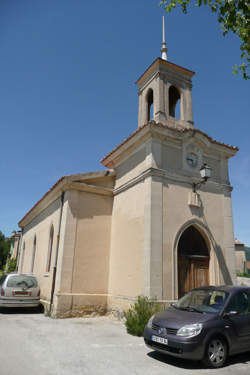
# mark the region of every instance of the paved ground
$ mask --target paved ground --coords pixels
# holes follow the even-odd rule
[[[250,375],[250,353],[236,356],[230,359],[226,367],[216,370],[203,369],[201,364],[172,358],[158,354],[145,347],[143,339],[128,335],[123,325],[119,322],[113,319],[105,317],[97,318],[81,318],[57,320],[46,317],[42,314],[36,314],[29,312],[12,311],[8,313],[0,313],[0,375],[105,375],[184,375],[188,374],[207,375],[213,374],[217,375]]]

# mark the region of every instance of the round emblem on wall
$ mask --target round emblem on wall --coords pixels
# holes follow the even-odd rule
[[[189,167],[195,168],[198,164],[198,155],[196,153],[192,152],[188,152],[186,156],[186,161]]]

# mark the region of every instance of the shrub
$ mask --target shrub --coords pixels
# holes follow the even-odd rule
[[[12,258],[9,258],[7,261],[7,266],[6,271],[7,273],[14,272],[16,269],[17,260]]]
[[[128,311],[124,312],[124,316],[126,320],[125,323],[128,333],[134,335],[138,336],[142,336],[145,327],[148,321],[153,314],[162,310],[162,306],[159,304],[155,298],[151,300],[147,297],[142,296],[138,296],[136,302],[131,307]]]
[[[239,277],[243,277],[250,278],[250,274],[249,274],[245,272],[238,272],[237,275]]]

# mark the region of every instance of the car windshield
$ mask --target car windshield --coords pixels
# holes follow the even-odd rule
[[[10,277],[9,278],[7,282],[7,287],[19,287],[26,288],[37,287],[37,281],[35,277],[26,275],[14,275]]]
[[[219,313],[222,309],[228,296],[228,293],[219,290],[205,289],[196,289],[198,290],[193,290],[188,293],[178,300],[174,307],[181,310],[193,311],[203,313]]]

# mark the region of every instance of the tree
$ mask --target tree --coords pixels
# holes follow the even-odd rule
[[[10,248],[10,240],[4,236],[4,235],[0,230],[0,268],[1,270],[6,263],[7,258],[9,254]]]
[[[196,0],[196,5],[199,6],[205,5],[209,6],[212,12],[216,12],[218,16],[218,21],[222,27],[222,31],[224,36],[230,31],[237,35],[241,40],[240,48],[241,52],[240,59],[241,57],[242,62],[239,66],[235,65],[233,73],[241,72],[244,79],[249,79],[250,77],[246,72],[250,65],[250,0]],[[180,6],[183,12],[187,14],[187,9],[190,4],[190,0],[161,0],[160,3],[168,14],[171,10],[177,6]]]

